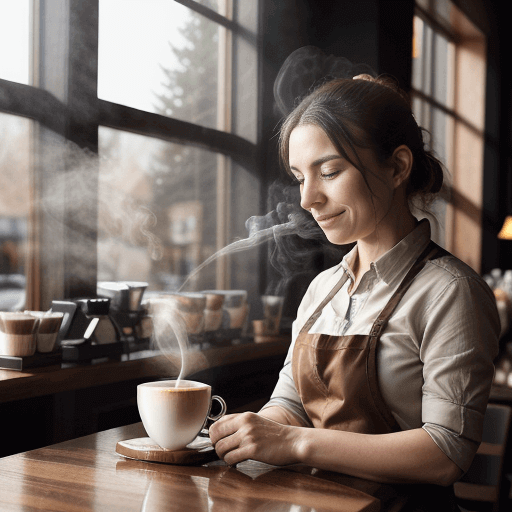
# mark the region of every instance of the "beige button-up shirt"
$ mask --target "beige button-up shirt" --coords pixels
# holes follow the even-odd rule
[[[377,364],[379,384],[384,399],[402,429],[423,428],[446,455],[464,471],[468,469],[480,442],[484,416],[494,372],[493,361],[497,354],[500,325],[494,295],[485,282],[468,266],[453,256],[449,255],[427,263],[417,276],[394,312],[381,336],[377,352]],[[299,307],[292,331],[292,343],[270,402],[265,406],[278,405],[286,408],[310,424],[293,381],[291,365],[295,340],[302,327],[322,300],[340,279],[346,280],[343,286],[308,332],[335,335],[367,335],[374,321],[430,239],[430,224],[424,219],[414,230],[375,262],[352,293],[347,292],[355,278],[350,266],[356,256],[357,246],[345,256],[340,264],[319,274],[311,283]]]

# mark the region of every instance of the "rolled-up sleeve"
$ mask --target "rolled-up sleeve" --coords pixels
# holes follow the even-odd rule
[[[498,340],[500,325],[494,297],[485,283],[471,275],[453,278],[435,299],[428,305],[427,318],[420,355],[423,362],[422,417],[423,427],[445,454],[463,471],[467,471],[481,441],[483,422],[494,372],[493,361],[498,352]]]

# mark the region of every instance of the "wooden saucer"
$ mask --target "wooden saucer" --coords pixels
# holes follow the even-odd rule
[[[119,441],[116,446],[116,452],[121,455],[128,458],[145,461],[182,465],[194,465],[203,464],[218,459],[218,457],[209,438],[197,436],[195,440],[188,444],[185,448],[174,451],[163,449],[148,437]]]

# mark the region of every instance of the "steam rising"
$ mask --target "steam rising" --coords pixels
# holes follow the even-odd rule
[[[323,233],[310,215],[299,209],[296,203],[282,201],[277,204],[275,209],[263,216],[253,216],[248,219],[245,224],[248,234],[247,238],[234,241],[211,256],[195,269],[187,278],[179,290],[185,288],[188,282],[204,268],[221,257],[252,249],[262,244],[271,242],[274,246],[270,256],[270,261],[279,274],[277,282],[271,283],[267,289],[266,293],[272,295],[278,295],[283,293],[290,278],[304,271],[305,263],[314,253],[310,248],[301,248],[297,241],[293,241],[291,235],[295,235],[302,239],[325,240]],[[175,352],[175,347],[179,346],[182,356],[182,366],[178,380],[187,375],[186,360],[185,354],[189,347],[186,330],[178,312],[172,300],[161,302],[163,315],[155,315],[154,328],[154,339],[161,352],[171,354]],[[281,187],[275,183],[273,194],[278,188],[281,196],[288,196],[295,193],[296,187]]]
[[[185,323],[183,318],[177,310],[177,305],[175,301],[162,299],[153,299],[150,303],[150,310],[153,320],[153,338],[161,353],[168,357],[178,354],[180,358],[181,364],[178,381],[182,378],[190,373],[187,364],[189,360],[186,356],[190,348]]]
[[[116,279],[121,251],[118,246],[129,248],[137,247],[153,261],[162,258],[162,243],[152,232],[157,217],[144,205],[144,197],[134,197],[129,187],[135,188],[136,184],[129,184],[129,177],[120,180],[120,174],[126,170],[117,166],[114,160],[98,158],[96,154],[61,140],[46,141],[38,156],[37,166],[41,169],[35,176],[41,176],[40,195],[35,201],[38,214],[46,219],[39,237],[43,244],[42,248],[54,272],[59,271],[58,261],[65,249],[72,262],[72,276],[67,276],[78,282],[90,281],[90,271],[95,268],[95,255],[92,262],[87,260],[83,248],[97,243],[100,248],[99,265],[107,280]],[[119,183],[124,184],[125,188],[120,188]],[[132,279],[140,279],[135,274]]]
[[[186,286],[187,282],[209,264],[221,257],[250,249],[272,240],[282,248],[286,247],[281,242],[281,238],[288,235],[300,235],[304,238],[316,238],[319,234],[313,230],[309,232],[301,227],[302,215],[295,213],[288,214],[288,221],[282,224],[267,225],[273,221],[274,211],[264,216],[254,216],[249,218],[246,222],[246,227],[249,233],[248,237],[231,243],[211,256],[195,269],[187,278],[183,284],[182,288]],[[277,208],[278,212],[286,209],[288,205],[280,203]]]
[[[73,260],[72,269],[75,279],[88,281],[93,263],[85,260],[83,246],[97,243],[100,248],[100,268],[105,275],[100,275],[100,280],[118,280],[127,278],[117,273],[120,265],[120,251],[143,251],[147,256],[138,260],[158,260],[162,258],[163,246],[160,240],[153,232],[157,222],[156,215],[144,204],[149,202],[136,183],[130,183],[131,175],[112,158],[99,158],[96,154],[79,148],[72,143],[59,141],[44,144],[38,164],[41,168],[42,181],[38,187],[43,191],[36,204],[40,214],[47,219],[44,225],[53,227],[43,234],[45,251],[53,251],[56,259],[63,251],[62,244],[66,243],[66,252]],[[191,278],[220,257],[248,250],[266,243],[269,248],[269,260],[276,273],[265,293],[275,295],[284,293],[289,279],[304,271],[316,248],[304,243],[304,239],[325,241],[324,235],[311,216],[299,207],[298,188],[276,183],[271,188],[271,199],[275,205],[265,216],[253,216],[246,221],[247,237],[233,242],[207,259],[189,275],[180,290],[184,288]],[[150,298],[150,306],[153,317],[154,342],[165,355],[182,355],[180,378],[188,373],[186,353],[189,349],[186,326],[173,301],[162,298]],[[136,275],[130,275],[132,280],[145,280]],[[57,289],[53,295],[60,296]],[[51,253],[47,261],[52,262]]]

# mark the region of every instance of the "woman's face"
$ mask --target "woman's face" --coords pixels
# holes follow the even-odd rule
[[[378,232],[392,207],[394,191],[393,180],[393,168],[384,167],[378,162],[374,152],[368,149],[358,149],[358,155],[368,172],[366,177],[368,186],[359,170],[343,158],[322,129],[315,125],[298,125],[291,133],[289,141],[289,160],[290,168],[300,184],[301,196],[301,207],[310,211],[330,242],[338,245],[350,243],[360,240],[371,242],[374,238],[378,244]]]

